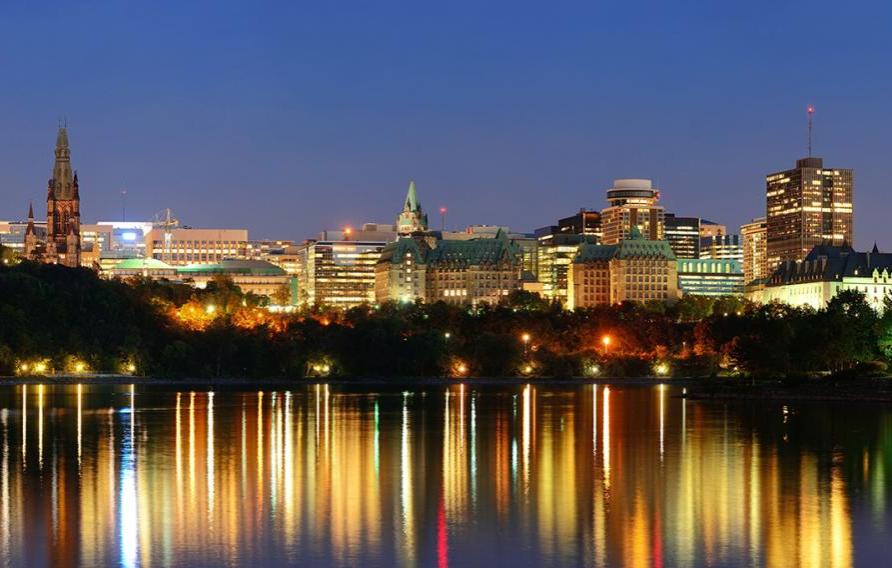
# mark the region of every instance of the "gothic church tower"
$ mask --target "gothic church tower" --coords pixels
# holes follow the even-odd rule
[[[47,197],[47,233],[46,260],[75,268],[80,265],[81,250],[80,231],[80,199],[77,173],[71,170],[69,142],[66,126],[60,126],[57,135],[53,176],[48,182]]]

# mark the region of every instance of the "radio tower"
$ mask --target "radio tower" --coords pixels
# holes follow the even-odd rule
[[[815,110],[814,105],[808,105],[807,109],[808,123],[808,157],[812,157],[812,139],[813,121],[813,117]]]

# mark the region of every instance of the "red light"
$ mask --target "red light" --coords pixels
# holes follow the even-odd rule
[[[445,207],[440,207],[440,212],[441,214],[445,214],[447,212],[447,208]]]

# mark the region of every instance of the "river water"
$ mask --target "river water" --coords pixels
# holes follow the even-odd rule
[[[9,386],[0,388],[0,559],[4,566],[437,566],[815,566],[888,565],[892,529],[892,408],[876,404],[799,403],[792,404],[685,401],[672,386],[455,385],[404,390],[354,386],[296,385],[288,390],[181,390],[144,386]]]

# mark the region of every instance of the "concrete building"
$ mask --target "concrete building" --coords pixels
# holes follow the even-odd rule
[[[630,235],[615,245],[582,244],[573,260],[568,276],[568,299],[567,306],[571,309],[626,302],[642,302],[655,301],[672,302],[678,299],[677,259],[667,241],[644,238],[634,227]]]
[[[309,240],[295,250],[296,260],[296,268],[293,273],[298,279],[298,302],[303,305],[320,305],[339,308],[348,308],[375,301],[375,266],[384,248],[388,243],[384,241],[350,240],[323,241]]]
[[[780,302],[795,306],[809,306],[815,309],[821,309],[842,290],[856,290],[864,294],[871,307],[880,312],[884,306],[884,298],[892,296],[892,254],[879,252],[876,244],[871,252],[857,252],[848,245],[840,246],[820,245],[813,248],[803,261],[785,261],[774,270],[763,288],[747,292],[747,298],[760,303]]]
[[[215,264],[227,259],[248,259],[248,231],[243,229],[204,229],[185,227],[169,228],[154,226],[145,237],[147,257],[163,261],[174,266],[183,266],[193,264]]]
[[[742,225],[740,229],[741,243],[743,251],[743,269],[745,285],[749,285],[755,281],[761,281],[768,277],[766,230],[767,232],[766,221],[764,217],[754,219],[749,223]]]
[[[703,237],[700,240],[700,254],[698,258],[714,260],[735,260],[742,263],[743,259],[743,250],[740,241],[739,236],[735,234],[725,234],[717,236]]]
[[[376,301],[412,301],[421,300],[428,303],[439,301],[457,305],[497,304],[512,291],[521,287],[521,250],[502,232],[493,237],[464,240],[444,240],[432,235],[419,235],[402,238],[384,248],[376,267]]]
[[[664,229],[665,237],[677,258],[686,258],[691,259],[698,258],[700,254],[701,228],[701,219],[697,217],[679,217],[673,214],[667,213],[665,216],[665,222]]]
[[[727,226],[705,219],[700,219],[700,237],[712,237],[726,235],[727,233]]]
[[[617,244],[631,234],[632,227],[636,227],[641,234],[651,240],[662,240],[664,236],[664,209],[659,203],[660,191],[652,186],[652,181],[648,179],[616,179],[613,187],[607,191],[608,207],[601,212],[602,244]]]
[[[744,292],[744,277],[741,263],[734,259],[678,259],[677,264],[678,286],[681,293],[686,294],[712,296],[739,295]]]
[[[816,246],[824,244],[839,246],[853,243],[853,173],[852,169],[826,168],[821,158],[809,157],[797,161],[795,168],[771,174],[766,177],[766,222],[767,260],[769,271],[784,261],[802,260]]]

